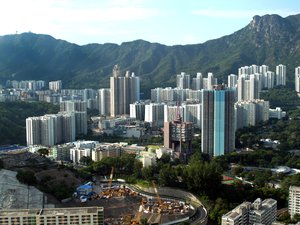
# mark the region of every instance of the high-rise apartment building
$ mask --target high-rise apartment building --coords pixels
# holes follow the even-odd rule
[[[26,133],[27,145],[36,145],[41,143],[40,130],[41,130],[40,126],[41,126],[40,122],[40,118],[38,117],[30,117],[26,119]]]
[[[182,106],[170,105],[165,105],[164,108],[164,122],[171,122],[177,119],[178,116],[178,112],[183,118],[184,114],[183,108]]]
[[[98,97],[99,105],[99,114],[102,115],[110,115],[110,97],[110,89],[108,88],[102,88],[104,89],[99,89]]]
[[[70,142],[75,140],[75,130],[76,132],[75,123],[75,113],[73,112],[54,114],[50,114],[38,117],[30,117],[26,119],[26,137],[28,146],[34,145],[38,145],[51,146],[64,142]]]
[[[277,66],[276,67],[276,86],[282,85],[285,86],[286,84],[286,66],[281,64]]]
[[[218,85],[217,84],[218,81],[216,77],[215,79],[213,73],[209,72],[208,75],[208,77],[207,78],[203,78],[203,89],[210,90],[212,90],[214,85]]]
[[[203,80],[202,73],[198,72],[195,79],[194,77],[192,80],[192,89],[195,90],[199,90],[203,89]]]
[[[295,89],[297,93],[300,93],[300,67],[296,67],[298,68],[295,68]]]
[[[185,73],[186,72],[181,72],[181,74],[178,74],[177,77],[177,88],[182,89],[189,89],[190,87],[190,75]]]
[[[260,224],[270,225],[276,220],[277,206],[277,201],[273,199],[266,199],[263,201],[259,198],[253,202],[251,210],[249,212],[249,225]]]
[[[295,215],[296,214],[300,214],[300,187],[296,186],[290,186],[289,188],[289,192],[288,209],[289,213],[292,219]]]
[[[149,122],[151,126],[156,127],[162,127],[164,122],[164,108],[165,104],[163,103],[151,103],[146,105],[145,106],[145,122]]]
[[[255,99],[257,100],[245,101],[240,101],[235,103],[236,126],[236,129],[249,126],[254,126],[258,124],[260,122],[269,120],[269,103],[270,102],[259,99]]]
[[[60,104],[60,111],[63,112],[73,112],[75,119],[76,135],[83,134],[87,134],[87,102],[85,101],[76,100],[72,101],[62,101]]]
[[[268,89],[270,89],[274,87],[275,81],[275,73],[271,71],[267,71],[264,76],[265,80],[264,78],[264,87]]]
[[[136,102],[132,104],[130,104],[130,117],[132,118],[136,118],[137,120],[144,121],[145,119],[145,104],[146,106],[145,102],[144,102],[138,101],[140,102]]]
[[[119,66],[115,65],[113,69],[113,73],[111,78],[110,76],[110,88],[111,96],[110,100],[111,104],[110,103],[111,111],[111,116],[113,116],[125,114],[129,114],[129,104],[133,103],[140,100],[140,79],[134,75],[134,73],[130,74],[128,70],[124,76],[121,75]]]
[[[51,90],[57,92],[61,90],[62,88],[62,81],[60,80],[56,80],[58,81],[50,81],[49,84],[49,90]]]
[[[234,74],[230,74],[229,76],[228,74],[228,88],[236,88],[237,84],[238,76]]]
[[[186,160],[189,155],[191,152],[191,148],[193,133],[193,124],[190,122],[183,122],[180,115],[179,109],[178,108],[177,114],[177,118],[171,122],[165,122],[164,125],[164,147],[171,148],[177,153],[178,157],[184,160]]]
[[[259,85],[259,81],[255,75],[254,74],[250,75],[246,75],[244,74],[239,77],[237,86],[238,88],[237,93],[238,91],[237,97],[238,95],[238,101],[241,101],[258,99],[260,95]]]
[[[193,126],[199,128],[201,128],[201,116],[202,104],[198,103],[187,103],[182,105],[183,109],[183,121],[185,122],[189,122],[193,123]]]
[[[0,225],[24,225],[33,224],[46,225],[50,224],[57,225],[76,224],[85,225],[100,225],[104,224],[104,211],[103,207],[76,207],[72,208],[53,208],[31,209],[4,209],[0,210]]]
[[[266,199],[263,201],[259,198],[252,203],[250,202],[245,202],[241,204],[235,208],[231,211],[222,216],[222,225],[249,225],[260,224],[271,225],[276,219],[277,205],[277,201],[273,199]]]
[[[207,154],[211,157],[216,156],[223,155],[234,150],[235,144],[235,122],[234,107],[235,95],[234,90],[229,89],[225,89],[224,85],[216,85],[213,90],[202,90],[202,113],[201,120],[202,118],[201,127],[201,146],[202,152]]]

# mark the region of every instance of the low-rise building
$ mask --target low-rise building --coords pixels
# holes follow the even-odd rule
[[[238,206],[236,208],[222,216],[222,225],[251,225],[258,224],[271,225],[276,219],[277,205],[277,201],[273,199],[266,199],[263,201],[259,198],[252,203],[248,202],[245,202]]]
[[[289,189],[289,194],[288,209],[289,213],[291,216],[292,219],[295,215],[296,214],[300,214],[300,187],[296,186],[290,186]]]
[[[156,165],[156,158],[157,160],[156,154],[148,150],[149,151],[141,151],[137,157],[137,158],[141,163],[142,161],[143,167],[147,167],[151,166]]]
[[[103,207],[78,207],[76,208],[52,208],[30,209],[6,209],[0,210],[0,224],[3,225],[12,225],[10,224],[19,225],[36,224],[43,225],[54,224],[58,225],[67,224],[95,225],[104,224],[104,211]]]
[[[95,149],[92,149],[91,156],[93,161],[99,161],[106,157],[120,157],[123,151],[122,147],[120,144],[116,143],[101,143],[97,145]]]

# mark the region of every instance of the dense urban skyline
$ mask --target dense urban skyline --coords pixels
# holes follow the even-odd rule
[[[61,1],[53,0],[40,1],[28,0],[24,1],[16,0],[10,1],[2,1],[0,10],[1,28],[0,35],[21,33],[30,31],[36,33],[49,34],[59,39],[63,39],[81,45],[92,43],[119,43],[139,39],[143,39],[152,42],[157,42],[168,45],[202,43],[206,41],[230,34],[240,29],[248,24],[254,15],[277,14],[283,17],[291,15],[298,14],[300,7],[294,0],[280,1],[272,1],[270,0],[258,1],[243,0],[245,1],[234,0],[229,2],[217,0],[209,1],[173,1],[169,0],[163,1],[137,0],[132,1],[126,0],[113,0],[97,1],[93,0],[85,1],[73,1],[67,0]]]

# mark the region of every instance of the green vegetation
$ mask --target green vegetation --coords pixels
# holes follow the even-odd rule
[[[161,86],[174,86],[176,81],[174,75],[182,71],[195,75],[199,71],[203,73],[213,72],[221,81],[225,81],[228,74],[235,73],[240,66],[255,64],[259,65],[264,64],[269,65],[271,70],[275,71],[275,66],[281,63],[287,65],[288,83],[290,87],[293,82],[294,67],[298,66],[299,51],[295,47],[299,41],[299,15],[290,16],[286,18],[274,15],[267,15],[260,18],[256,16],[256,21],[251,23],[244,28],[232,34],[200,44],[167,46],[161,44],[138,40],[130,42],[125,42],[120,45],[114,44],[92,44],[80,46],[56,39],[50,36],[31,33],[26,33],[15,35],[0,36],[0,65],[1,69],[0,80],[4,81],[10,79],[22,80],[29,79],[42,79],[47,81],[61,79],[66,88],[83,88],[82,83],[86,87],[96,88],[107,87],[109,82],[108,78],[111,74],[112,69],[115,64],[120,64],[123,73],[127,70],[134,71],[136,75],[141,76],[141,87],[146,97],[150,97],[150,88]]]
[[[300,134],[300,121],[298,117],[299,110],[292,110],[290,114],[291,114],[290,119],[282,120],[270,120],[267,122],[259,124],[256,126],[239,129],[236,133],[236,147],[239,148],[247,147],[252,149],[253,147],[261,149],[263,148],[262,144],[259,139],[269,138],[273,140],[279,140],[280,142],[279,149],[285,151],[285,150],[298,149],[300,148],[300,139],[298,138]]]
[[[41,102],[30,103],[24,102],[0,102],[0,135],[1,133],[0,145],[19,144],[26,145],[26,118],[33,116],[39,116],[43,115],[47,113],[56,113],[59,111],[59,107],[55,105],[49,103]]]
[[[29,185],[36,185],[37,183],[36,176],[35,178],[34,172],[33,172],[29,170],[25,170],[27,171],[20,170],[19,172],[18,170],[17,176],[16,176],[18,180],[22,183]]]
[[[270,107],[274,108],[275,107],[280,107],[284,109],[282,110],[289,110],[294,109],[298,106],[300,106],[300,99],[297,95],[294,89],[283,87],[276,87],[274,88],[264,92],[262,92],[260,97],[265,100],[270,102]]]

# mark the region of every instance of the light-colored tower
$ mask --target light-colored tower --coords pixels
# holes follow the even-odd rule
[[[120,69],[118,65],[115,65],[113,69],[113,75],[110,79],[110,90],[111,96],[110,100],[111,104],[110,103],[111,111],[111,116],[115,116],[125,114],[130,114],[129,105],[130,104],[140,100],[140,79],[134,75],[134,73],[130,74],[128,70],[125,75],[126,76],[121,76],[120,73]]]
[[[164,118],[164,103],[151,103],[146,105],[145,106],[145,122],[149,122],[153,127],[161,127],[163,126]]]
[[[177,77],[177,88],[182,89],[189,89],[190,87],[190,75],[185,73],[186,72],[181,72],[181,74],[178,74]]]
[[[196,127],[201,128],[201,116],[202,104],[198,103],[194,104],[184,104],[182,105],[183,109],[183,121],[186,122],[192,122],[195,128]]]
[[[192,89],[195,90],[199,90],[203,89],[203,80],[202,73],[198,72],[196,76],[196,78],[193,78],[192,83]]]
[[[99,89],[99,114],[102,115],[110,115],[110,109],[111,111],[110,105],[111,101],[110,100],[110,89],[108,88],[102,88],[104,89]]]
[[[56,80],[58,81],[50,81],[49,84],[49,90],[51,90],[57,92],[61,90],[62,88],[62,81],[60,80]]]
[[[228,74],[228,88],[235,88],[237,84],[238,76],[234,74],[230,74],[229,76]]]
[[[276,67],[276,86],[282,85],[285,86],[286,84],[286,66],[281,64],[277,66]]]
[[[288,209],[289,213],[291,216],[292,219],[295,215],[296,214],[300,214],[300,187],[296,186],[290,186],[289,188],[289,192]]]
[[[26,119],[26,132],[27,146],[36,145],[41,143],[40,136],[41,129],[40,124],[40,118],[38,117],[30,117]]]
[[[137,120],[144,121],[145,119],[145,102],[136,102],[132,104],[130,104],[130,117],[132,118],[136,118]]]
[[[297,93],[300,93],[300,67],[296,67],[298,68],[295,68],[295,89]]]

